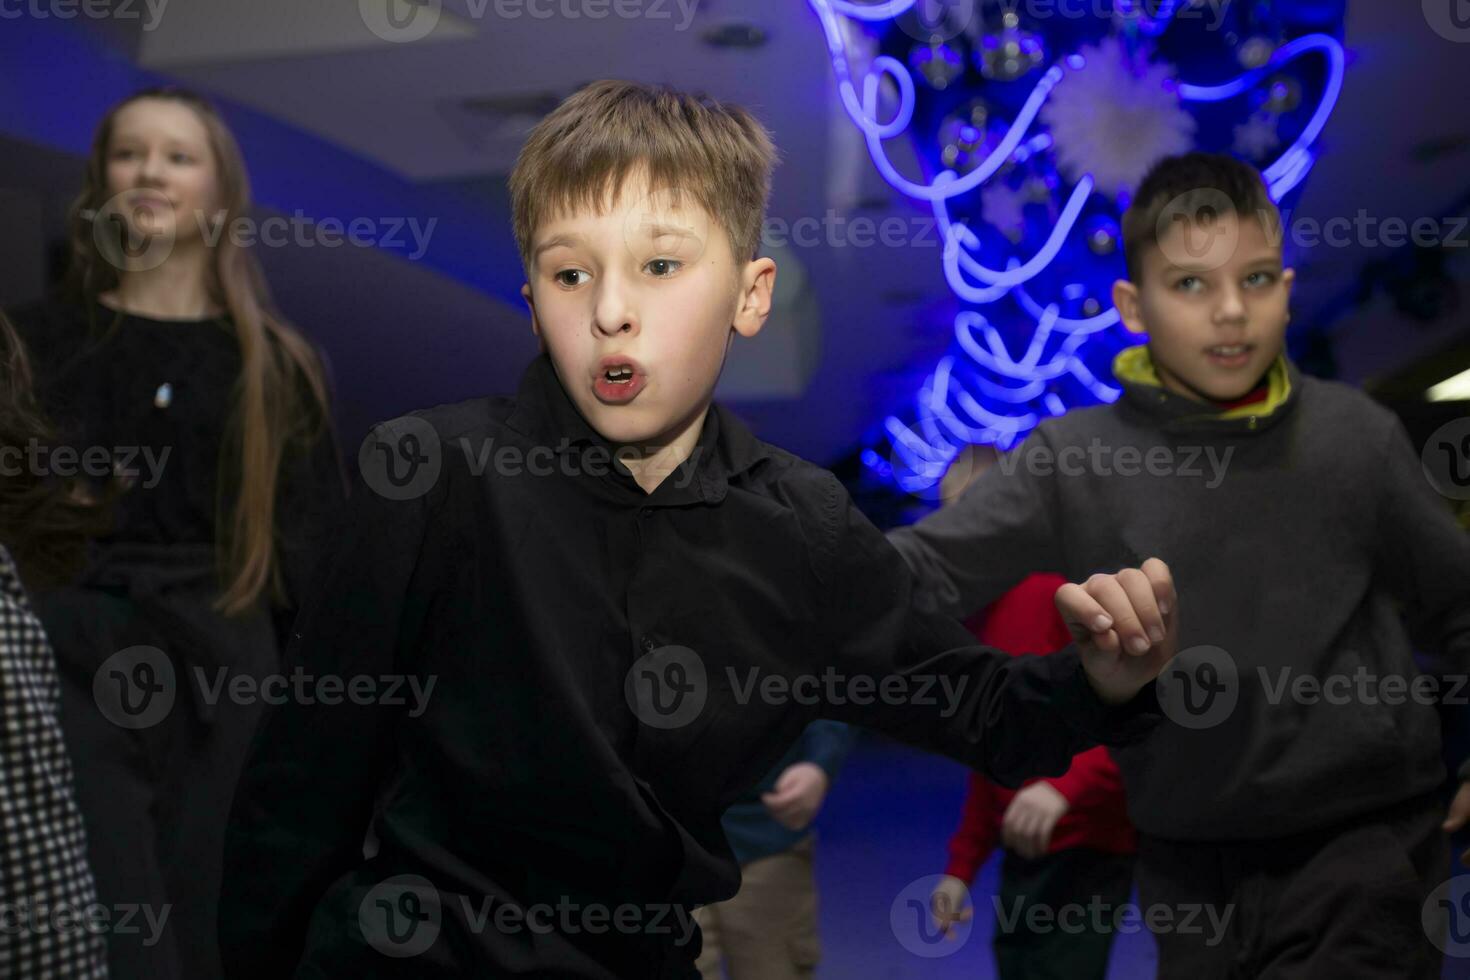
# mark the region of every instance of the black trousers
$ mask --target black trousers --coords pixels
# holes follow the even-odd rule
[[[277,640],[264,611],[228,619],[210,609],[212,550],[132,547],[109,551],[79,585],[36,594],[34,605],[57,655],[62,687],[61,725],[74,768],[76,792],[87,835],[87,850],[105,920],[110,975],[115,980],[214,980],[222,975],[216,925],[225,827],[236,784],[263,706],[259,694],[230,695],[230,680],[246,675],[255,683],[279,668]]]
[[[1003,856],[993,944],[1000,980],[1104,980],[1115,932],[1117,910],[1128,902],[1132,886],[1134,856],[1113,854],[1086,848],[1072,848],[1029,860],[1007,850]]]
[[[1221,843],[1173,842],[1140,835],[1137,876],[1141,906],[1162,905],[1176,924],[1184,907],[1212,907],[1217,917],[1230,916],[1224,930],[1153,929],[1159,950],[1159,977],[1168,980],[1355,980],[1373,978],[1439,980],[1443,958],[1421,919],[1427,899],[1451,874],[1447,836],[1442,832],[1443,808],[1435,796],[1422,797],[1322,830],[1265,840]],[[1442,933],[1443,921],[1432,927]]]

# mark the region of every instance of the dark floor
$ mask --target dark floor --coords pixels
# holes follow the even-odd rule
[[[824,957],[817,976],[831,980],[896,980],[900,978],[988,978],[996,976],[990,949],[993,912],[987,897],[995,893],[998,861],[990,861],[971,891],[980,905],[968,936],[951,944],[930,945],[917,940],[909,898],[926,903],[933,877],[943,872],[947,840],[958,819],[965,783],[965,769],[946,760],[865,736],[851,756],[818,819],[817,869]],[[1119,937],[1114,946],[1109,977],[1115,980],[1145,980],[1153,975],[1155,955],[1152,936],[1144,931]],[[1470,980],[1470,959],[1447,959],[1443,977]],[[922,956],[905,947],[905,938],[912,947],[936,956]]]

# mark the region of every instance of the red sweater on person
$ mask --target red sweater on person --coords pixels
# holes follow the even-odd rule
[[[1127,816],[1121,774],[1104,747],[1099,746],[1074,756],[1070,769],[1060,777],[1045,779],[1071,803],[1054,828],[1049,853],[1075,847],[1085,847],[1121,855],[1135,851],[1135,832]],[[1066,580],[1057,575],[1039,574],[1028,577],[967,624],[981,642],[1011,653],[1051,653],[1071,643],[1071,637],[1054,604],[1054,594]],[[1002,818],[1016,791],[1000,787],[972,771],[960,823],[950,841],[946,873],[969,883],[1001,840]]]

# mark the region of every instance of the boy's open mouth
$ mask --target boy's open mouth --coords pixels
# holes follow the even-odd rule
[[[1240,367],[1249,363],[1254,349],[1254,344],[1240,343],[1239,344],[1221,345],[1212,346],[1205,351],[1213,364],[1225,367]]]
[[[624,403],[631,400],[642,388],[646,382],[646,374],[637,362],[624,356],[613,355],[601,359],[597,366],[593,384],[594,390],[599,399],[608,403]]]

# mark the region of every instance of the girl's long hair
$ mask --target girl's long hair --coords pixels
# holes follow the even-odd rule
[[[221,501],[217,502],[216,549],[222,578],[227,584],[215,605],[229,615],[246,611],[263,593],[280,602],[285,594],[276,547],[276,488],[288,444],[305,446],[323,434],[329,419],[324,372],[310,344],[279,315],[272,305],[263,274],[254,256],[228,234],[221,234],[213,248],[209,292],[215,303],[229,311],[243,363],[233,394],[233,406],[219,463]],[[117,113],[140,99],[167,100],[190,108],[205,127],[215,162],[221,209],[210,218],[226,229],[249,212],[250,200],[248,178],[237,142],[211,102],[196,93],[173,87],[142,90],[110,109],[99,125],[89,155],[83,188],[70,211],[71,260],[65,289],[91,311],[99,294],[118,287],[118,269],[101,254],[94,226],[108,199],[107,156]],[[239,491],[232,514],[223,514],[223,490],[231,478],[239,480]]]
[[[80,480],[63,481],[31,467],[27,462],[30,446],[50,446],[56,434],[34,399],[32,376],[25,348],[10,322],[0,312],[0,454],[3,477],[0,481],[0,541],[12,554],[24,580],[31,586],[60,584],[81,569],[87,539],[104,533],[110,525],[111,492],[98,498]]]

